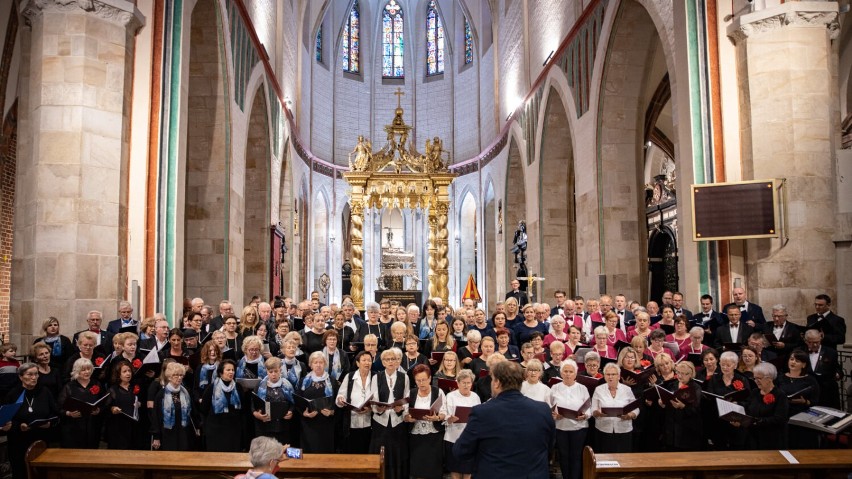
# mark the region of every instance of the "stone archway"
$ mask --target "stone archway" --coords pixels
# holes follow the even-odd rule
[[[484,261],[482,261],[484,269],[483,274],[479,277],[483,277],[485,285],[484,292],[480,287],[480,293],[487,302],[486,306],[488,311],[493,313],[496,301],[501,300],[497,293],[497,268],[496,249],[498,231],[497,227],[498,223],[496,203],[493,184],[489,181],[485,190],[484,203],[485,203],[483,219],[483,234],[481,235],[483,239]]]
[[[243,190],[245,197],[243,240],[243,290],[244,304],[248,304],[253,295],[266,296],[270,290],[270,247],[271,243],[270,220],[270,164],[272,160],[266,97],[262,84],[256,91],[251,107],[248,125],[245,161],[245,186]]]
[[[198,2],[192,13],[191,21],[187,120],[184,233],[184,297],[228,298],[228,255],[234,253],[228,251],[227,215],[230,190],[228,166],[227,128],[225,110],[225,80],[222,75],[222,59],[220,55],[216,6],[215,2]]]
[[[514,233],[518,226],[519,221],[527,219],[527,206],[524,168],[519,147],[516,140],[512,137],[509,145],[508,162],[506,172],[506,192],[503,204],[503,210],[505,215],[504,232],[503,236],[505,247],[506,283],[503,287],[508,290],[510,281],[517,277],[518,265],[514,263],[514,255],[512,251]],[[528,263],[533,251],[527,250]],[[522,287],[524,289],[527,281],[521,281]],[[534,241],[531,237],[528,242],[532,243]]]
[[[575,281],[577,277],[576,244],[576,215],[574,193],[574,168],[573,145],[567,113],[561,98],[555,87],[551,87],[547,99],[541,142],[540,189],[540,224],[542,257],[541,262],[541,276],[547,278],[540,299],[546,301],[553,296],[555,290],[564,290],[571,296],[576,294]]]
[[[662,304],[661,299],[664,291],[678,291],[678,283],[677,248],[674,232],[669,227],[664,227],[653,232],[650,237],[648,253],[650,277],[649,286],[649,298]]]

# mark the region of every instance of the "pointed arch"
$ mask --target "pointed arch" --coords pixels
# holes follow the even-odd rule
[[[243,226],[242,230],[243,244],[242,276],[244,280],[243,297],[246,305],[253,295],[265,296],[270,289],[271,270],[270,265],[271,260],[270,205],[271,201],[270,182],[270,167],[273,156],[270,145],[269,119],[268,108],[264,86],[262,81],[255,91],[248,115],[248,125],[245,158]]]
[[[514,262],[514,255],[511,251],[513,246],[513,234],[518,226],[519,222],[527,220],[527,205],[524,164],[522,157],[522,151],[519,147],[518,135],[510,132],[505,187],[505,195],[503,201],[503,211],[506,219],[504,225],[504,251],[506,278],[506,284],[517,276],[517,266]],[[530,236],[528,244],[535,242]],[[528,250],[528,258],[532,256]]]
[[[361,68],[361,21],[359,0],[354,0],[352,7],[349,11],[347,18],[344,24],[341,42],[341,54],[343,71],[347,73],[359,73]]]
[[[443,74],[444,70],[445,38],[443,22],[437,7],[435,0],[429,0],[426,11],[426,56],[427,76]]]
[[[382,11],[382,47],[383,57],[382,68],[383,78],[404,78],[405,74],[404,65],[404,15],[402,7],[398,4],[396,0],[390,0],[385,6]]]

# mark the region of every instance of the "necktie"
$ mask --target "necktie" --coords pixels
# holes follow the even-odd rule
[[[824,316],[822,314],[818,314],[817,317],[817,321],[820,321],[824,319]]]

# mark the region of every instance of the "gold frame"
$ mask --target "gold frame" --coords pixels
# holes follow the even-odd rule
[[[701,184],[693,184],[690,186],[691,202],[690,206],[692,214],[692,238],[694,242],[703,241],[735,240],[744,239],[779,238],[782,236],[781,230],[785,223],[781,213],[785,211],[782,204],[783,197],[780,190],[785,183],[785,179],[766,179],[764,180],[753,180],[732,182]],[[702,188],[712,187],[729,186],[747,184],[760,184],[758,183],[770,184],[772,189],[774,224],[773,233],[757,235],[743,235],[731,236],[707,237],[699,236],[696,231],[695,193]]]

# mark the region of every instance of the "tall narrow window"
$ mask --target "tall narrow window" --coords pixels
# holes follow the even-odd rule
[[[469,64],[473,62],[473,39],[469,20],[465,16],[464,21],[464,30],[465,64]]]
[[[359,1],[355,0],[347,21],[344,26],[342,46],[343,64],[343,71],[350,73],[358,73],[360,69],[359,59],[360,49],[360,20]]]
[[[426,19],[427,47],[427,75],[443,74],[444,70],[444,32],[441,19],[438,13],[435,1],[431,0],[428,5]]]
[[[323,61],[323,54],[322,50],[323,46],[323,26],[321,25],[317,32],[316,36],[315,45],[315,56],[317,62],[322,63]]]
[[[403,55],[404,51],[403,32],[403,14],[401,6],[397,4],[396,0],[390,0],[386,5],[383,11],[383,77],[388,78],[404,78]]]

